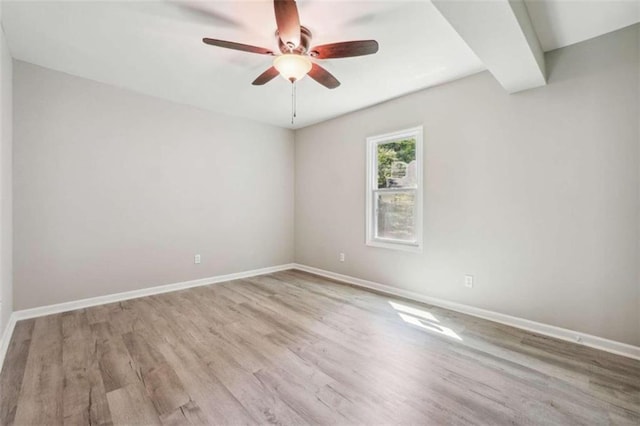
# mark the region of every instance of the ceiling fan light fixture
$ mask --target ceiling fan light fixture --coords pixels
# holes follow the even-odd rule
[[[295,54],[285,54],[278,56],[274,59],[273,65],[280,74],[287,80],[292,82],[300,80],[302,78],[311,70],[312,66],[311,60],[306,56]]]

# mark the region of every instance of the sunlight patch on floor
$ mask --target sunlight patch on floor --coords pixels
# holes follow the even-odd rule
[[[389,301],[389,303],[397,312],[401,319],[407,323],[427,331],[439,334],[460,341],[464,340],[460,336],[451,329],[443,326],[439,324],[440,321],[432,314],[428,311],[400,304],[395,302]]]
[[[427,311],[420,309],[415,308],[401,304],[395,302],[389,301],[389,303],[396,311],[401,312],[422,318],[428,321],[435,322],[439,323],[440,322],[434,315]]]

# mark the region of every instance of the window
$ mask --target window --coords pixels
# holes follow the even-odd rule
[[[420,251],[422,247],[422,140],[423,130],[421,126],[401,131],[367,138],[367,173],[366,218],[367,245],[381,247],[413,251]]]

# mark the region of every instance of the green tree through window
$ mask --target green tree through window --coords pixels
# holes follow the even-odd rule
[[[392,166],[393,162],[401,161],[408,164],[416,159],[415,152],[415,139],[411,138],[389,143],[379,144],[377,148],[378,180],[378,188],[386,188],[388,180],[391,176]]]

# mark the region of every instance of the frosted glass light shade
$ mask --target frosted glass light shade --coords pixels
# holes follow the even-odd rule
[[[290,81],[297,81],[304,77],[312,68],[312,64],[309,57],[295,54],[284,54],[274,59],[273,65],[284,78]]]

